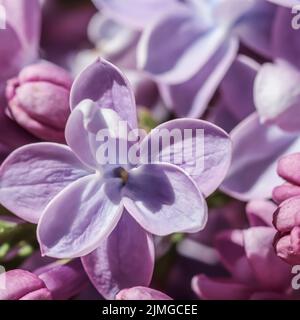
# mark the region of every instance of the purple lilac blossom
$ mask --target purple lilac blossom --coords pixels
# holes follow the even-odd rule
[[[274,23],[272,42],[274,61],[263,64],[259,68],[253,84],[253,95],[245,95],[243,105],[247,106],[254,103],[256,111],[238,124],[231,133],[233,144],[233,159],[229,173],[222,187],[223,191],[240,200],[264,199],[271,198],[273,188],[282,182],[281,178],[276,174],[277,161],[281,156],[299,151],[300,146],[299,133],[298,111],[300,104],[298,85],[300,78],[298,57],[299,51],[296,38],[298,34],[291,26],[291,17],[290,10],[285,8],[279,8]],[[239,97],[235,93],[239,91],[236,85],[231,97]],[[287,50],[286,41],[292,44]]]
[[[268,57],[272,56],[270,48],[270,37],[275,13],[278,7],[265,1],[248,0],[243,2],[234,0],[202,1],[196,1],[192,0],[184,1],[171,0],[167,2],[151,0],[145,2],[131,0],[122,2],[107,0],[94,0],[95,4],[103,10],[103,14],[119,22],[142,31],[142,35],[138,45],[137,54],[137,67],[151,74],[160,84],[162,96],[169,107],[179,116],[186,116],[197,117],[202,115],[221,81],[237,54],[239,40],[252,49]],[[175,38],[169,34],[176,34]]]
[[[197,172],[185,162],[178,165],[157,162],[132,166],[108,165],[102,166],[97,162],[96,153],[99,144],[95,136],[100,129],[107,129],[111,135],[115,137],[118,124],[121,120],[126,120],[129,127],[136,128],[136,113],[133,94],[128,82],[116,68],[107,62],[99,60],[83,71],[75,81],[71,93],[71,105],[73,110],[68,121],[65,134],[68,146],[51,143],[42,143],[25,146],[12,153],[2,165],[0,177],[1,185],[0,198],[1,203],[23,219],[38,224],[38,238],[43,254],[59,258],[71,258],[83,256],[83,264],[91,280],[102,295],[111,298],[122,288],[137,285],[148,285],[151,279],[153,264],[153,247],[151,234],[166,235],[176,232],[197,232],[205,226],[207,218],[207,209],[204,197],[210,195],[224,179],[231,157],[231,143],[226,133],[217,127],[201,120],[185,119],[170,121],[160,126],[170,130],[175,127],[181,130],[187,128],[204,129],[204,154],[199,155],[204,160],[204,171]],[[156,139],[156,135],[150,133],[140,144],[141,155],[146,144]],[[164,148],[154,157],[171,152],[171,149]],[[160,185],[160,192],[152,188],[153,184]],[[16,175],[23,177],[22,181],[15,181]],[[115,263],[116,259],[122,259],[122,265]],[[186,154],[192,156],[193,152],[189,150]],[[59,218],[64,211],[64,219]],[[190,210],[186,211],[188,205]]]

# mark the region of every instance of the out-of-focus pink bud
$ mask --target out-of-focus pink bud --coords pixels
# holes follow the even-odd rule
[[[294,227],[289,235],[282,236],[278,233],[276,239],[275,237],[274,245],[277,255],[288,263],[292,265],[300,263],[300,227]]]
[[[274,247],[276,252],[279,257],[283,259],[287,262],[291,264],[300,264],[300,196],[296,196],[282,202],[277,210],[274,215],[273,223],[277,230],[279,231],[276,236],[274,242]]]
[[[280,205],[274,214],[273,221],[273,223],[277,230],[282,233],[290,232],[294,227],[299,225],[300,219],[300,196],[299,196],[288,199],[280,204]]]
[[[0,279],[2,286],[0,289],[0,300],[66,300],[72,298],[81,292],[89,283],[88,279],[79,259],[77,259],[64,264],[62,261],[58,261],[31,272],[24,270],[13,270],[0,274]]]
[[[52,298],[50,291],[46,287],[43,281],[37,276],[29,272],[24,270],[12,270],[2,274],[0,276],[5,287],[0,289],[0,300],[28,300],[33,298],[38,298],[38,300],[51,300]]]
[[[278,164],[278,168],[277,170],[279,175],[286,180],[291,183],[296,185],[300,185],[300,153],[294,153],[296,154],[291,154],[283,157],[279,160]]]
[[[296,196],[300,196],[300,186],[294,185],[289,183],[285,183],[280,186],[274,188],[273,191],[272,196],[274,201],[279,204],[280,203],[292,197]]]
[[[72,80],[67,71],[49,62],[42,61],[26,67],[19,73],[18,77],[9,80],[6,89],[6,95],[8,102],[7,114],[20,125],[35,136],[43,140],[58,142],[64,142],[64,131],[66,122],[70,112],[69,103],[69,96]]]
[[[116,300],[174,300],[171,298],[167,295],[159,291],[150,288],[144,287],[133,287],[133,288],[121,290],[116,296]]]

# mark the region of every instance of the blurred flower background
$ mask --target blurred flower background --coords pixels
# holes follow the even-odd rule
[[[298,30],[296,21],[300,0],[0,0],[0,5],[6,14],[0,17],[0,47],[0,262],[7,272],[0,274],[7,287],[0,289],[0,300],[99,299],[133,300],[206,299],[300,299],[300,292],[292,286],[292,267],[300,264],[300,20]],[[124,119],[132,129],[143,128],[147,133],[138,150],[158,137],[152,129],[201,129],[204,133],[204,152],[193,159],[193,147],[185,153],[189,160],[203,160],[204,170],[194,172],[185,161],[175,165],[168,163],[122,167],[98,166],[96,155],[98,130],[107,129],[113,136],[118,122]],[[160,147],[159,155],[173,154],[171,149]]]

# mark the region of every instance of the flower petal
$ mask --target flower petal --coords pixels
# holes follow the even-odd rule
[[[255,111],[253,97],[253,88],[255,77],[259,68],[259,64],[254,60],[248,57],[243,55],[239,55],[232,65],[222,82],[220,87],[222,96],[224,102],[228,108],[236,118],[241,120]]]
[[[298,39],[299,35],[299,30],[293,28],[291,24],[293,21],[293,16],[290,9],[282,8],[277,11],[276,18],[274,22],[272,42],[274,53],[274,57],[282,59],[292,64],[299,69],[300,67],[299,54],[300,56],[300,47]],[[298,6],[300,3],[298,0]]]
[[[221,188],[226,193],[238,199],[248,201],[253,199],[257,200],[271,198],[273,188],[282,183],[282,179],[277,174],[276,169],[278,160],[283,154],[287,154],[295,152],[300,149],[300,141],[297,134],[284,132],[275,126],[267,126],[259,123],[258,116],[254,113],[241,122],[232,132],[231,136],[233,143],[233,151],[232,164],[228,175]]]
[[[114,230],[106,240],[94,251],[88,255],[82,258],[83,265],[91,281],[98,291],[107,299],[114,299],[116,294],[122,289],[134,286],[148,286],[151,280],[154,266],[154,248],[152,238],[145,230],[141,228],[131,216],[124,210],[122,217]]]
[[[293,66],[283,61],[279,61],[274,64],[268,63],[264,64],[260,69],[255,80],[254,93],[254,97],[256,108],[263,123],[269,123],[278,125],[281,128],[286,131],[298,131],[300,123],[299,118],[300,94],[299,83],[300,85],[300,72]]]
[[[176,84],[185,82],[195,75],[204,66],[220,47],[226,36],[227,30],[224,28],[212,28],[211,23],[205,15],[205,12],[201,12],[201,16],[190,10],[176,10],[150,24],[143,33],[139,45],[137,53],[138,67],[148,72],[159,80],[171,84]],[[176,33],[176,42],[171,35]]]
[[[51,143],[35,143],[37,144],[28,145],[20,148],[11,154],[2,165],[0,171],[0,203],[21,218],[32,223],[37,223],[43,210],[53,197],[57,195],[61,190],[74,181],[88,174],[87,168],[78,160],[67,146]]]
[[[115,110],[124,121],[128,121],[129,125],[133,128],[137,128],[137,120],[135,100],[134,98],[133,91],[127,79],[123,75],[119,69],[103,59],[99,59],[82,71],[74,81],[70,95],[71,108],[74,109],[82,100],[89,99],[95,102],[101,108],[109,108]]]
[[[235,30],[239,35],[243,43],[255,51],[267,57],[272,57],[274,54],[271,41],[273,32],[273,23],[275,19],[277,8],[278,7],[274,5],[265,1],[253,1],[253,7],[243,16],[241,18],[237,24]]]
[[[157,15],[162,13],[167,12],[172,8],[177,7],[181,8],[182,5],[176,0],[142,0],[144,1],[136,0],[93,0],[94,4],[103,11],[103,13],[120,22],[126,25],[136,28],[141,29],[154,19]]]
[[[251,265],[256,275],[257,280],[267,289],[281,290],[285,289],[290,282],[291,277],[290,268],[286,263],[276,256],[274,249],[272,245],[275,234],[275,230],[269,227],[255,227],[244,230],[244,239],[245,251]]]
[[[299,0],[266,0],[277,5],[285,6],[288,7],[292,7],[298,4],[300,4]]]
[[[273,215],[278,207],[271,201],[259,200],[254,200],[250,202],[249,201],[246,207],[246,213],[251,226],[255,227],[256,226],[266,226],[273,227],[272,221],[273,219]]]
[[[204,198],[194,182],[184,171],[174,165],[160,163],[162,164],[153,164],[143,165],[136,169],[129,171],[129,178],[123,190],[123,202],[125,207],[128,211],[138,222],[145,229],[151,233],[158,235],[166,235],[177,232],[196,232],[204,228],[207,221],[207,207]],[[188,206],[189,210],[185,210]]]
[[[214,54],[204,66],[191,78],[187,81],[183,83],[171,85],[160,83],[160,92],[166,104],[171,110],[175,112],[178,117],[183,117],[185,116],[195,118],[200,117],[206,109],[210,100],[211,100],[217,89],[222,79],[235,58],[238,48],[238,43],[236,39],[231,39],[230,41],[226,41]]]
[[[220,255],[222,262],[224,265],[232,275],[232,277],[242,283],[247,285],[251,284],[255,280],[254,276],[253,271],[245,254],[244,243],[244,239],[242,230],[234,230],[230,231],[225,231],[218,234],[216,238],[215,245]]]
[[[62,191],[49,203],[39,221],[37,232],[42,253],[48,256],[58,258],[73,258],[85,255],[96,249],[100,244],[112,231],[120,219],[123,208],[118,197],[118,189],[121,186],[114,186],[115,190],[108,188],[106,184],[96,175],[90,175],[76,181]]]
[[[245,300],[249,298],[251,293],[251,289],[249,287],[229,279],[215,279],[209,278],[204,275],[200,275],[194,277],[192,281],[192,286],[193,290],[200,298],[208,300]]]
[[[126,122],[125,125],[124,130],[122,130],[122,120],[114,110],[106,108],[99,109],[97,105],[92,100],[83,100],[72,112],[68,120],[65,131],[66,139],[68,144],[79,159],[85,163],[90,167],[95,169],[101,167],[101,165],[105,165],[104,160],[99,158],[99,148],[106,138],[117,139],[121,139],[127,142],[127,134],[130,129]],[[101,129],[104,134],[104,136],[100,138]],[[116,155],[116,159],[108,159],[117,162],[117,154],[113,154]],[[113,150],[110,152],[117,152],[117,150]]]
[[[165,123],[157,127],[143,140],[140,148],[142,162],[146,161],[150,158],[151,162],[171,162],[188,173],[197,184],[199,188],[206,197],[215,191],[224,179],[230,164],[231,158],[231,142],[227,134],[220,128],[206,121],[189,119],[177,119]],[[167,135],[173,133],[180,139],[171,140]],[[161,137],[164,137],[164,141],[169,143],[160,144]]]

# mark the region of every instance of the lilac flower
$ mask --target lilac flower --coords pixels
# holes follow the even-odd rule
[[[240,2],[235,0],[201,1],[190,0],[184,1],[171,0],[166,2],[151,0],[146,2],[136,1],[126,1],[94,0],[95,4],[102,8],[105,15],[128,25],[134,24],[136,28],[143,31],[139,42],[137,55],[138,67],[152,75],[160,84],[161,93],[167,105],[179,116],[185,116],[198,117],[202,115],[226,72],[232,63],[238,50],[238,40],[254,50],[269,57],[271,56],[270,41],[273,20],[277,7],[267,2],[253,0]],[[170,34],[177,34],[171,38]]]
[[[132,92],[127,81],[117,69],[107,62],[99,60],[90,66],[75,80],[71,94],[71,105],[73,110],[67,124],[65,133],[68,146],[51,143],[41,143],[25,146],[12,153],[3,164],[0,171],[0,203],[23,219],[38,224],[38,237],[43,253],[49,256],[67,258],[83,256],[83,264],[91,280],[101,294],[110,298],[123,288],[139,285],[148,285],[151,278],[153,266],[153,246],[151,234],[166,235],[175,232],[195,232],[204,228],[207,218],[207,210],[204,196],[210,195],[224,179],[231,157],[231,143],[226,133],[217,127],[201,120],[184,119],[166,122],[159,129],[204,129],[204,153],[197,155],[204,161],[204,170],[197,172],[189,164],[189,159],[176,165],[156,161],[160,155],[167,155],[173,150],[164,146],[154,155],[154,162],[149,164],[139,164],[135,167],[109,164],[102,167],[96,159],[97,150],[100,145],[95,136],[102,129],[108,129],[111,135],[117,137],[116,128],[121,120],[127,121],[129,127],[136,128],[137,124],[135,105]],[[146,145],[158,137],[151,132],[140,144],[141,155]],[[194,157],[193,150],[188,149],[186,157]],[[122,261],[121,265],[115,261]]]
[[[274,25],[272,46],[275,57],[274,63],[263,64],[259,69],[255,78],[253,90],[254,94],[254,103],[258,114],[252,114],[241,122],[230,134],[233,141],[233,159],[231,169],[221,189],[227,193],[241,200],[262,199],[271,198],[273,188],[281,183],[281,179],[276,173],[277,160],[283,155],[299,151],[300,145],[299,134],[300,124],[298,120],[298,110],[300,105],[299,84],[300,77],[299,68],[299,50],[296,31],[290,27],[290,9],[281,8],[277,13]],[[287,49],[286,41],[292,44]],[[249,104],[250,100],[242,102],[245,105]]]
[[[143,287],[135,287],[128,289],[124,289],[119,292],[116,297],[116,300],[172,300],[172,298],[161,292],[160,291],[149,288]]]
[[[17,269],[9,271],[0,275],[0,280],[6,279],[4,281],[6,288],[4,289],[0,289],[0,300],[64,300],[72,298],[80,292],[88,283],[88,279],[82,267],[80,260],[75,260],[68,263],[58,262],[48,265],[40,269],[30,272],[26,270]]]
[[[272,227],[272,218],[274,210],[276,207],[273,203],[266,201],[255,201],[248,203],[246,210],[250,224],[250,228],[243,230],[236,230],[226,231],[216,236],[216,247],[220,255],[221,260],[224,266],[230,273],[232,277],[224,278],[212,278],[205,275],[199,275],[193,278],[192,285],[195,292],[200,298],[207,299],[215,299],[238,300],[250,299],[254,300],[269,299],[288,299],[297,298],[297,294],[291,287],[291,281],[292,275],[290,271],[290,267],[275,255],[272,244],[275,233],[275,231]]]

